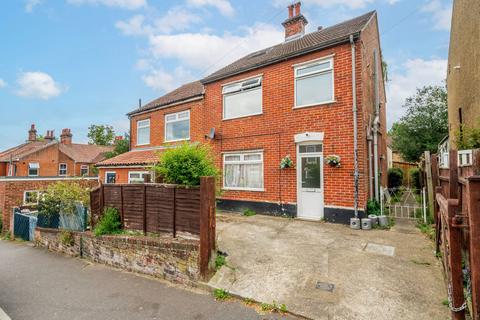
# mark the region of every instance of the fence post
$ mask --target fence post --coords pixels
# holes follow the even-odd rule
[[[424,223],[427,224],[427,215],[426,198],[426,194],[425,187],[423,187],[422,190],[422,195],[423,209],[423,213]]]
[[[469,261],[471,277],[471,281],[472,317],[475,320],[480,319],[480,245],[479,247],[480,239],[480,176],[474,176],[467,178],[467,208],[469,223]]]
[[[121,225],[122,230],[124,227],[124,203],[123,190],[123,186],[120,186],[120,205],[121,207],[120,209]]]
[[[431,158],[430,151],[425,151],[425,169],[427,181],[428,201],[429,207],[433,209],[434,203],[434,192],[432,175],[432,171]]]
[[[210,258],[214,256],[215,244],[215,177],[201,177],[200,180],[200,258],[200,274],[205,280],[208,276],[209,270]]]

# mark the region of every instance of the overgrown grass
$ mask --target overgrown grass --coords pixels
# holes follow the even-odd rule
[[[223,289],[215,289],[213,293],[215,300],[222,301],[224,301],[232,298],[232,295],[227,291]]]
[[[426,225],[423,221],[418,221],[417,224],[417,228],[419,228],[422,233],[428,236],[431,240],[435,240],[435,238],[436,234],[435,229],[432,225],[432,224],[427,223]]]
[[[245,209],[243,213],[244,216],[252,216],[256,215],[256,212],[250,209]]]

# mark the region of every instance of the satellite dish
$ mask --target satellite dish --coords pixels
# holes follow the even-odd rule
[[[209,134],[208,133],[208,138],[213,139],[215,138],[215,128],[211,128]]]

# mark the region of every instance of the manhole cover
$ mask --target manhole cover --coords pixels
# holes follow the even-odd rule
[[[318,281],[317,280],[316,287],[316,288],[321,290],[329,292],[333,292],[335,285],[334,284]]]

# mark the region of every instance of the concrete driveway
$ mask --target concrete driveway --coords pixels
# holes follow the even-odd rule
[[[286,304],[290,311],[314,319],[365,319],[440,320],[449,318],[449,310],[441,303],[447,296],[440,263],[434,256],[433,243],[422,234],[412,225],[398,222],[392,230],[354,231],[343,225],[261,216],[246,217],[232,214],[221,214],[218,219],[217,226],[219,250],[226,252],[228,266],[224,266],[209,282],[211,286],[223,288],[241,296],[269,303],[273,301]]]
[[[202,320],[213,319],[256,319],[293,319],[293,317],[273,314],[260,315],[253,309],[236,300],[218,302],[214,300],[213,296],[202,291],[196,292],[186,290],[149,278],[87,262],[81,259],[67,257],[29,246],[25,243],[0,241],[0,320],[8,319],[1,310],[3,309],[12,320],[43,320],[68,319],[77,320],[86,319],[90,320],[151,319],[171,320],[188,319]]]

